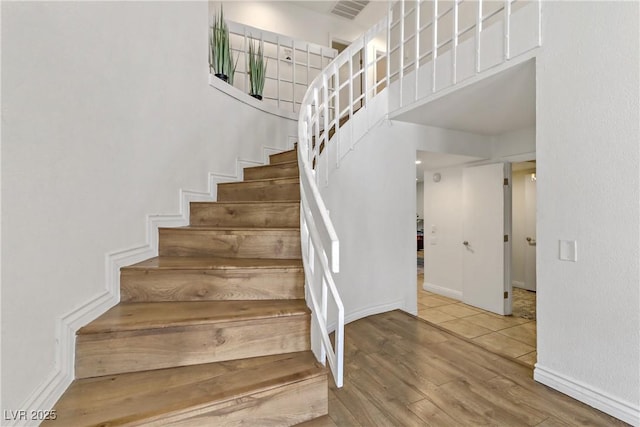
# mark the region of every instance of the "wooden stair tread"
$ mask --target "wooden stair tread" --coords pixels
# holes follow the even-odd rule
[[[239,201],[191,202],[190,207],[189,224],[197,226],[238,227],[266,227],[270,228],[289,227],[299,227],[300,221],[300,204],[299,200],[291,201],[269,200],[257,201],[248,199]]]
[[[235,204],[242,205],[258,205],[265,204],[288,205],[286,204],[295,205],[299,205],[301,201],[297,200],[273,200],[271,201],[200,201],[190,202],[191,205],[205,205],[212,204],[231,205]],[[238,183],[243,182],[248,182],[246,181],[238,181]]]
[[[297,148],[280,153],[269,155],[269,164],[273,165],[285,162],[289,162],[297,160]]]
[[[247,359],[131,373],[84,379],[74,381],[55,407],[59,418],[49,424],[70,426],[83,425],[120,425],[128,423],[139,423],[191,417],[212,408],[229,405],[242,398],[249,398],[261,392],[314,379],[326,380],[326,369],[318,364],[310,351],[259,357]]]
[[[301,246],[299,222],[296,227],[280,228],[269,227],[265,228],[193,226],[159,229],[159,246],[158,255],[163,256],[198,256],[250,258],[258,258],[271,259],[275,258],[288,259],[301,259]]]
[[[118,304],[90,323],[79,330],[77,335],[86,335],[90,334],[167,328],[232,322],[249,321],[303,315],[307,315],[309,311],[304,300],[283,300],[231,301],[186,301],[122,303]]]
[[[299,176],[293,177],[285,177],[269,178],[253,179],[238,181],[219,183],[218,185],[230,186],[251,183],[272,183],[274,184],[295,183],[299,182]]]
[[[257,166],[249,167],[245,169],[250,169],[267,168],[275,166],[294,165],[295,165],[299,164],[297,160],[294,160],[290,161],[286,161],[273,164],[269,164]]]
[[[126,270],[142,270],[155,269],[160,270],[164,269],[177,270],[224,270],[247,269],[302,269],[302,261],[299,259],[274,259],[252,258],[234,258],[212,257],[199,257],[191,256],[187,257],[179,256],[158,256],[121,269]]]
[[[268,234],[281,234],[284,232],[300,232],[300,227],[225,227],[202,225],[187,225],[189,226],[175,227],[160,227],[159,229],[164,231],[169,230],[185,231],[189,230],[208,231],[214,231],[229,232],[226,234],[241,234],[244,232],[248,232],[252,233],[257,231],[264,232],[268,232]]]
[[[247,172],[251,175],[256,174],[260,174],[264,172],[270,171],[278,173],[285,173],[285,175],[281,175],[278,177],[297,176],[299,169],[297,160],[293,161],[288,161],[271,164],[257,166],[246,168],[244,170],[244,174],[246,179]],[[286,175],[291,173],[294,175]]]
[[[218,192],[217,197],[218,201],[235,201],[239,200],[252,201],[259,201],[266,200],[271,201],[275,200],[300,201],[300,185],[299,176],[295,177],[273,178],[259,179],[225,183],[218,184]]]

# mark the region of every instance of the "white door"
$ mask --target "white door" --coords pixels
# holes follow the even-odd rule
[[[524,288],[532,291],[536,291],[536,185],[535,174],[527,174],[525,177],[524,189],[525,203],[525,237],[524,276]]]
[[[510,163],[500,163],[467,168],[463,170],[463,242],[461,242],[463,253],[463,302],[501,315],[511,314],[511,287],[510,260],[511,256],[510,239],[505,243],[505,236],[511,236],[511,185],[504,186],[504,178],[510,179],[511,167]]]

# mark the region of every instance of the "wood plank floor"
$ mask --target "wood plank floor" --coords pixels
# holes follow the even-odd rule
[[[338,389],[331,383],[329,394],[329,415],[305,424],[306,427],[335,426],[472,426],[482,425],[501,426],[625,426],[626,424],[534,381],[530,368],[497,355],[435,327],[418,318],[397,310],[352,322],[345,327],[345,369],[344,388]]]
[[[537,321],[514,316],[502,316],[474,307],[465,304],[460,301],[423,290],[424,274],[418,267],[417,284],[417,299],[418,317],[438,326],[459,337],[473,342],[494,353],[515,359],[533,368],[537,360]],[[417,251],[417,259],[424,258],[424,251]]]

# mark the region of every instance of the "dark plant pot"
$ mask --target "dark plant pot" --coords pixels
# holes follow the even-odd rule
[[[228,82],[228,76],[224,74],[218,73],[214,75],[216,76],[216,77],[224,81],[224,82]]]
[[[259,100],[262,100],[263,99],[262,95],[255,94],[251,94],[249,95]]]

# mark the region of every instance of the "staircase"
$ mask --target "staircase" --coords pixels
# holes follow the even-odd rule
[[[159,229],[159,256],[121,269],[121,303],[78,331],[76,343],[76,379],[55,406],[57,418],[41,425],[78,426],[165,425],[180,426],[237,425],[293,425],[325,415],[328,410],[328,382],[325,368],[318,364],[310,351],[310,314],[304,299],[304,276],[301,258],[299,221],[300,195],[296,151],[292,150],[270,156],[270,165],[244,169],[244,181],[219,184],[217,202],[191,202],[190,226]]]

